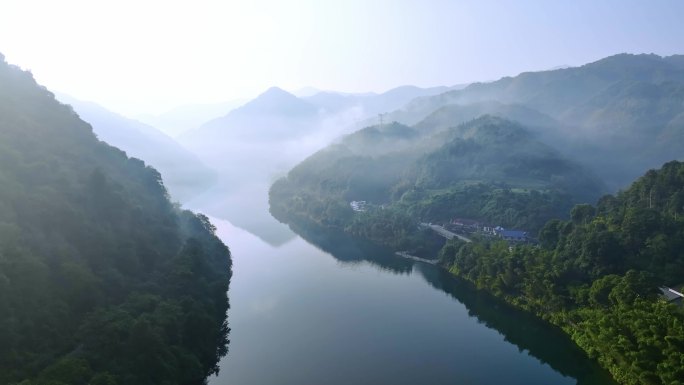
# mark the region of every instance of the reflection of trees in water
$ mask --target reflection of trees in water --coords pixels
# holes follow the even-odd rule
[[[397,274],[409,274],[412,270],[412,262],[398,257],[390,250],[361,239],[355,238],[340,231],[333,231],[319,226],[310,222],[301,221],[293,222],[289,223],[290,228],[301,237],[314,246],[323,251],[331,255],[340,262],[347,263],[359,263],[364,261],[372,264],[385,271]]]
[[[615,383],[607,373],[591,360],[560,330],[529,313],[518,310],[485,292],[477,290],[470,284],[458,279],[443,269],[423,263],[417,263],[399,258],[387,249],[337,231],[331,231],[309,222],[290,222],[290,228],[308,242],[344,263],[355,263],[366,261],[385,271],[400,274],[418,273],[432,286],[448,294],[466,307],[469,315],[475,317],[486,326],[497,331],[504,336],[505,340],[515,345],[522,351],[527,351],[529,355],[552,367],[557,372],[576,379],[578,385],[609,385]]]
[[[527,351],[529,355],[552,367],[556,371],[562,374],[576,379],[578,385],[606,385],[615,384],[610,375],[591,359],[565,335],[563,331],[529,313],[516,309],[485,292],[475,289],[470,283],[462,281],[443,269],[433,266],[421,263],[415,265],[415,271],[425,278],[430,285],[447,293],[466,307],[469,315],[475,317],[486,326],[495,330],[502,334],[505,340],[515,345],[522,351]]]

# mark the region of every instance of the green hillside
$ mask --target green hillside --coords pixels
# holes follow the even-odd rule
[[[540,232],[541,248],[521,246],[510,251],[506,242],[471,244],[450,243],[441,252],[442,263],[453,273],[489,291],[562,327],[590,356],[595,358],[614,375],[615,379],[624,384],[681,384],[684,377],[684,313],[681,308],[659,299],[659,286],[668,285],[679,289],[684,281],[684,163],[674,161],[664,165],[662,169],[649,171],[628,189],[614,196],[608,195],[600,199],[597,206],[579,205],[572,209],[570,221],[550,221]]]
[[[181,210],[171,204],[159,173],[139,160],[129,158],[121,151],[97,140],[88,124],[80,120],[70,107],[57,103],[53,94],[37,84],[30,74],[7,64],[0,55],[0,384],[201,384],[207,375],[216,371],[218,360],[227,350],[226,293],[231,272],[230,250],[214,235],[214,229],[206,217]]]
[[[454,217],[469,217],[500,225],[536,231],[549,219],[563,216],[574,203],[594,200],[602,190],[601,184],[587,171],[575,163],[564,158],[555,150],[537,140],[533,134],[516,123],[489,115],[452,128],[441,130],[428,130],[424,126],[413,128],[395,123],[380,127],[368,127],[315,154],[293,169],[287,177],[276,182],[270,191],[271,209],[275,216],[287,221],[288,216],[304,217],[325,226],[335,227],[396,247],[403,247],[419,221],[447,220]],[[349,201],[367,201],[372,207],[364,213],[353,213]]]

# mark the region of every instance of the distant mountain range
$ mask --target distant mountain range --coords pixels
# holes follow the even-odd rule
[[[281,175],[299,161],[345,134],[355,131],[358,123],[370,115],[377,116],[377,111],[390,111],[419,95],[431,95],[451,89],[446,87],[427,89],[405,86],[380,94],[348,94],[332,92],[320,92],[308,97],[298,97],[277,87],[272,87],[254,99],[218,118],[212,120],[179,136],[178,140],[207,163],[215,164],[225,176],[235,178],[237,174],[245,178],[244,168],[236,165],[249,164],[258,170],[249,176],[265,174],[272,181],[274,176]]]
[[[622,187],[649,168],[656,167],[669,160],[682,158],[684,145],[684,56],[661,57],[656,55],[638,55],[620,54],[578,67],[538,72],[529,72],[487,83],[474,83],[460,90],[454,90],[433,96],[416,98],[404,107],[388,115],[388,119],[414,125],[439,108],[458,104],[459,113],[452,116],[451,124],[455,125],[472,118],[475,113],[488,113],[510,117],[543,129],[551,144],[563,148],[567,155],[575,158],[592,168],[614,188]],[[526,108],[524,115],[519,109],[513,117],[511,111],[502,111],[502,105],[513,105]],[[546,123],[538,120],[545,115]]]
[[[417,97],[439,94],[459,87],[447,87],[421,88],[413,86],[402,86],[380,94],[371,93],[351,94],[327,91],[317,92],[310,96],[299,97],[277,87],[272,87],[254,99],[218,118],[209,121],[197,128],[181,135],[180,140],[192,147],[207,144],[219,144],[226,139],[269,141],[291,139],[314,131],[321,126],[322,122],[339,114],[351,114],[356,121],[397,109]]]
[[[60,93],[57,97],[61,102],[71,105],[76,113],[85,121],[91,124],[93,131],[99,139],[119,148],[125,151],[129,156],[141,159],[161,172],[165,184],[173,198],[180,201],[186,201],[211,185],[216,177],[215,172],[204,164],[192,153],[173,139],[155,128],[146,124],[119,115],[91,102],[81,101]]]
[[[244,104],[247,100],[240,99],[220,103],[204,104],[192,104],[179,106],[159,115],[142,115],[135,117],[140,121],[157,128],[171,137],[176,137],[187,131],[194,129],[207,122],[225,115],[230,111]]]
[[[209,121],[197,128],[181,135],[179,139],[190,147],[206,151],[208,147],[221,147],[222,143],[231,140],[270,141],[287,139],[301,134],[314,128],[318,115],[318,108],[314,105],[287,92],[277,87],[272,87],[254,99],[231,111],[226,115]]]
[[[508,77],[489,83],[475,83],[463,89],[442,94],[441,98],[453,103],[465,104],[480,101],[494,101],[523,104],[555,118],[567,125],[599,130],[598,134],[612,131],[623,127],[630,128],[645,124],[661,124],[670,120],[681,111],[681,103],[674,109],[669,103],[664,110],[652,107],[681,99],[681,87],[684,80],[684,67],[681,56],[662,57],[655,55],[634,55],[622,54],[609,57],[583,66],[550,71],[524,73],[512,78]],[[658,121],[652,121],[656,116]]]

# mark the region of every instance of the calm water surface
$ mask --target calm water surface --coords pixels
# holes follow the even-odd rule
[[[298,230],[308,241],[299,236],[290,236],[291,241],[274,246],[224,220],[212,218],[220,237],[231,247],[234,261],[234,273],[229,292],[231,307],[229,311],[230,335],[229,354],[222,359],[220,375],[209,379],[210,385],[393,384],[439,384],[490,385],[612,384],[611,380],[579,351],[558,331],[479,292],[431,265],[403,260],[388,253],[328,234],[305,234]]]

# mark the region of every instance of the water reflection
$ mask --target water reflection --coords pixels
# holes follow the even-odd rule
[[[458,279],[441,268],[424,263],[410,261],[398,257],[390,250],[350,236],[319,227],[312,223],[292,222],[289,227],[308,242],[331,255],[340,262],[345,264],[367,262],[382,270],[396,274],[408,274],[415,272],[433,287],[447,294],[465,306],[469,314],[487,327],[500,333],[505,340],[517,346],[522,351],[550,366],[562,375],[576,379],[578,385],[607,385],[616,384],[607,372],[599,367],[597,363],[591,360],[559,329],[528,313],[520,311],[484,292],[476,290],[471,284]]]
[[[185,203],[185,207],[208,214],[214,217],[230,221],[234,225],[258,237],[263,241],[272,246],[281,246],[294,239],[296,235],[285,225],[274,219],[268,211],[268,183],[260,180],[237,183],[235,178],[222,176],[215,186],[190,201]]]
[[[577,379],[579,385],[606,384],[604,385],[616,384],[607,372],[602,369],[571,341],[560,329],[548,324],[531,314],[516,309],[483,291],[475,290],[470,283],[457,279],[445,270],[427,264],[417,263],[414,271],[418,272],[430,285],[448,294],[466,306],[469,315],[473,316],[488,327],[496,330],[503,335],[505,340],[515,345],[522,351],[526,351],[532,356],[549,365],[555,370],[564,375]]]
[[[393,251],[364,240],[356,238],[342,232],[326,229],[309,222],[299,221],[293,221],[289,223],[290,229],[309,243],[321,250],[331,255],[336,259],[344,263],[354,263],[367,262],[385,271],[397,274],[408,274],[412,272],[413,266],[413,262],[396,256]]]

